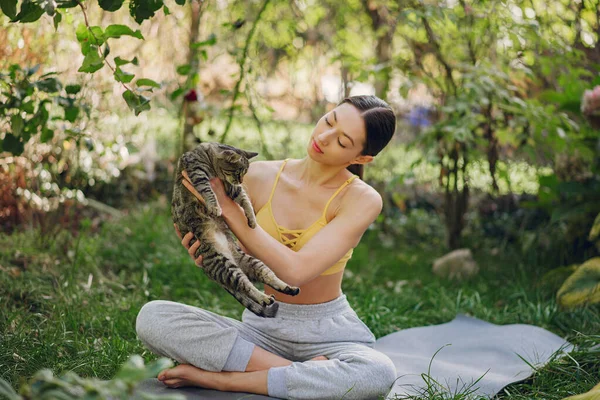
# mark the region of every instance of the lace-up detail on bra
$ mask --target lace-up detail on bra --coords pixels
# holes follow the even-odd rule
[[[260,209],[256,215],[258,224],[273,237],[280,242],[295,251],[297,251],[317,232],[327,224],[326,215],[329,206],[332,200],[336,197],[338,193],[358,176],[354,175],[343,183],[329,199],[321,216],[311,225],[305,229],[290,229],[280,226],[275,219],[272,208],[272,199],[280,176],[286,163],[290,159],[285,159],[276,177],[267,203]],[[347,261],[352,255],[353,249],[350,249],[347,254],[329,269],[325,271],[322,275],[329,275],[343,270]]]

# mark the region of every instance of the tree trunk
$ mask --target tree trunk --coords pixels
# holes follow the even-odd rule
[[[376,52],[376,56],[379,64],[384,65],[376,79],[375,84],[376,97],[377,96],[382,99],[386,100],[388,90],[391,77],[392,42],[393,38],[394,30],[392,27],[388,27],[385,33],[377,39]]]
[[[191,68],[190,70],[192,74],[197,73],[199,66],[199,52],[197,48],[193,48],[192,44],[198,41],[199,30],[202,6],[201,0],[193,0],[189,1],[191,13],[191,20],[189,42],[188,63]],[[191,122],[192,112],[191,108],[187,106],[187,101],[184,100],[182,106],[182,112],[184,120],[184,124],[181,145],[181,154],[193,147],[196,142],[193,131],[194,126]]]
[[[388,8],[384,5],[378,5],[375,1],[369,0],[362,0],[363,7],[371,19],[371,24],[373,32],[377,35],[376,42],[375,54],[377,61],[382,67],[376,77],[375,86],[376,96],[386,100],[387,91],[389,86],[391,75],[392,43],[393,38],[396,28],[397,20],[392,17]],[[396,12],[401,12],[401,9]]]
[[[466,149],[457,142],[456,147],[450,154],[451,161],[454,165],[450,166],[450,161],[446,167],[449,172],[446,177],[445,196],[445,217],[447,237],[447,245],[451,251],[461,247],[461,235],[465,225],[465,221],[464,217],[467,210],[469,195],[469,189],[468,180],[466,176],[466,168],[467,162]],[[462,155],[463,163],[460,169],[460,175],[462,176],[463,186],[462,191],[458,191],[458,186],[459,172],[458,163],[461,153],[459,150],[462,148]],[[453,187],[450,187],[450,178],[453,177]]]

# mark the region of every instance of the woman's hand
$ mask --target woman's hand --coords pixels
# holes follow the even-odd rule
[[[222,215],[225,219],[225,217],[235,213],[239,208],[241,211],[241,207],[236,203],[225,193],[225,189],[222,181],[217,177],[216,177],[209,180],[211,188],[215,194],[217,199],[218,205],[222,211]],[[185,187],[196,197],[201,201],[205,204],[205,202],[201,195],[198,193],[189,180],[188,174],[184,170],[182,173],[184,179],[182,182]]]
[[[192,232],[188,232],[186,235],[182,237],[181,233],[178,228],[176,224],[174,224],[175,229],[178,236],[181,240],[182,245],[186,248],[190,256],[195,263],[198,267],[202,267],[202,257],[201,255],[194,259],[194,254],[195,254],[200,245],[200,241],[198,239],[191,247],[189,244],[190,240],[195,237]]]

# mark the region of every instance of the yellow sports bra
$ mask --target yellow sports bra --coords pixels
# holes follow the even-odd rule
[[[272,209],[271,203],[278,180],[285,165],[289,159],[285,159],[282,164],[279,171],[276,176],[268,201],[258,212],[256,216],[257,223],[276,240],[296,251],[300,250],[314,234],[327,224],[326,215],[327,210],[330,203],[337,194],[354,179],[358,177],[356,174],[342,184],[328,201],[321,217],[306,229],[289,229],[279,226],[275,220]],[[343,270],[347,262],[351,258],[353,251],[352,247],[337,263],[320,275],[330,275]],[[285,236],[286,234],[291,236]]]

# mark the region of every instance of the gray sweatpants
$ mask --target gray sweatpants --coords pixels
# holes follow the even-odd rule
[[[136,330],[139,338],[152,352],[209,371],[245,371],[255,345],[294,362],[288,366],[270,368],[268,372],[268,396],[286,399],[377,399],[389,392],[396,377],[395,366],[389,357],[373,349],[376,338],[370,330],[359,318],[346,299],[346,294],[331,301],[317,304],[300,304],[280,303],[276,318],[262,318],[245,309],[241,321],[227,317],[199,308],[175,302],[158,300],[144,304],[137,317]],[[306,361],[321,354],[329,360],[315,361]]]

